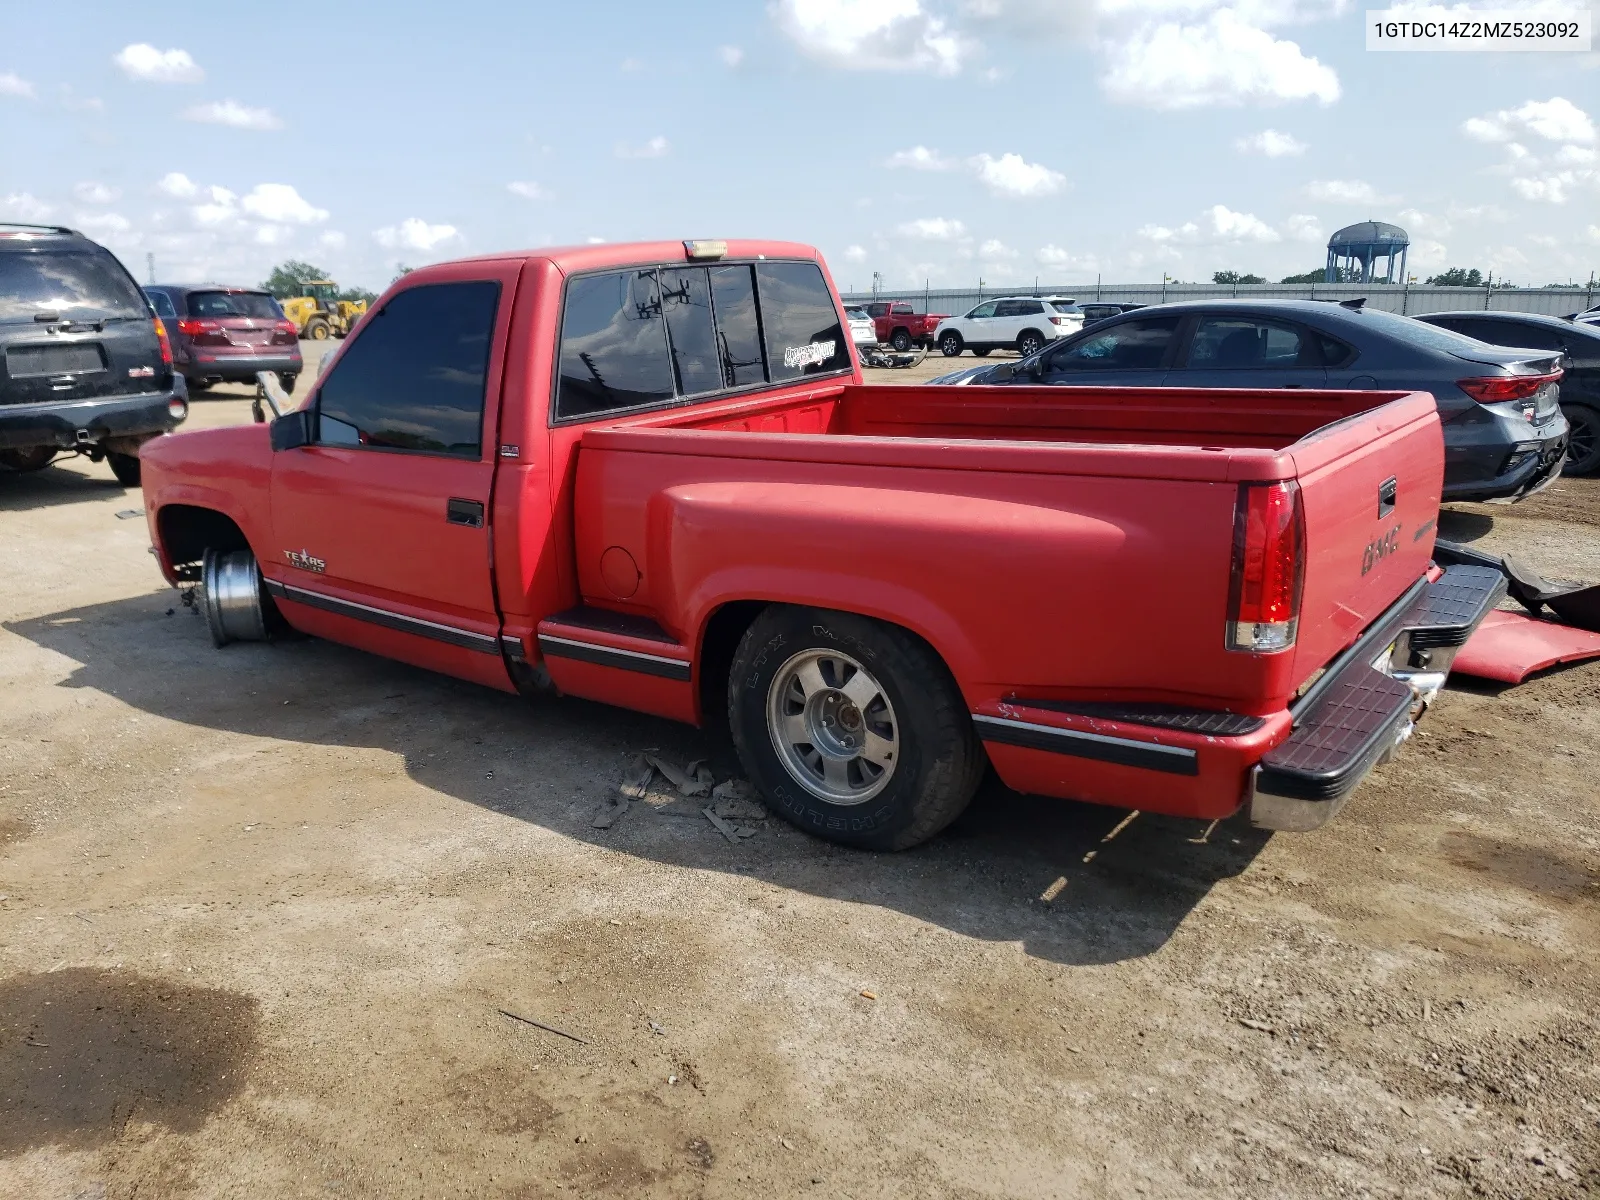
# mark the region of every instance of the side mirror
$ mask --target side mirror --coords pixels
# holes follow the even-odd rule
[[[313,413],[308,410],[295,410],[275,418],[269,425],[270,444],[273,451],[289,450],[311,444],[313,440]]]

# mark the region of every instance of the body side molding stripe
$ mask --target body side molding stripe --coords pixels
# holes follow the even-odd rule
[[[689,661],[617,648],[544,633],[540,633],[537,638],[541,651],[548,657],[558,657],[647,674],[677,681],[688,682],[692,677],[692,665]]]
[[[264,581],[267,592],[275,597],[404,633],[427,638],[469,650],[499,656],[501,652],[499,639],[494,636],[449,626],[330,596],[268,579]]]
[[[1191,749],[1042,725],[976,713],[971,715],[981,740],[1187,776],[1198,776],[1198,754]]]

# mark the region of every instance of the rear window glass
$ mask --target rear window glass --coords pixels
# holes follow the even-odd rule
[[[1362,309],[1360,319],[1371,323],[1384,333],[1430,349],[1452,354],[1472,353],[1481,350],[1481,343],[1472,338],[1410,318],[1371,308]]]
[[[771,377],[774,382],[850,369],[853,361],[831,293],[816,263],[763,262],[756,266],[762,320]]]
[[[655,270],[626,270],[572,279],[568,287],[561,336],[557,415],[569,417],[661,403],[675,398],[675,387]]]
[[[470,458],[480,458],[485,386],[500,285],[492,280],[417,286],[394,296],[383,308],[367,317],[319,389],[319,440],[325,444],[419,451]]]
[[[56,313],[65,319],[149,318],[151,313],[144,295],[109,252],[50,250],[46,251],[0,252],[0,322],[32,321],[38,313]]]
[[[188,293],[186,304],[189,317],[238,317],[275,320],[283,316],[276,301],[270,294],[258,292],[197,291]]]
[[[1050,306],[1058,313],[1068,315],[1083,315],[1085,310],[1072,301],[1051,301]]]
[[[711,303],[707,269],[702,267],[660,270],[659,276],[662,304],[666,320],[674,381],[678,395],[690,396],[721,389],[722,381]]]

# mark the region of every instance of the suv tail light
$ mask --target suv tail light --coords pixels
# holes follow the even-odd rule
[[[158,339],[161,358],[163,365],[170,368],[173,364],[173,354],[170,341],[166,327],[161,318],[157,317],[153,319],[154,330]]]
[[[1241,485],[1236,510],[1234,548],[1226,638],[1228,649],[1260,653],[1280,652],[1295,645],[1303,589],[1305,558],[1305,523],[1299,484],[1292,481]]]
[[[202,333],[213,332],[221,328],[220,322],[210,318],[196,318],[180,317],[177,322],[179,331],[190,336]]]
[[[1559,382],[1565,372],[1559,370],[1552,373],[1537,375],[1483,377],[1458,380],[1457,385],[1474,400],[1483,404],[1526,399],[1532,397],[1545,385]]]
[[[297,333],[299,328],[291,321],[286,319],[282,319],[277,322],[275,327],[278,332]]]
[[[1048,318],[1052,325],[1061,326],[1067,324],[1066,318],[1059,316],[1052,316]]]

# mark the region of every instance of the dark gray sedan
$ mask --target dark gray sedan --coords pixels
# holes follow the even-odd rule
[[[1207,300],[1155,306],[1106,320],[1022,360],[956,372],[931,381],[944,384],[1049,384],[1082,386],[1218,388],[1422,390],[1434,394],[1443,424],[1446,454],[1444,499],[1456,501],[1520,498],[1550,483],[1560,473],[1570,428],[1559,406],[1560,355],[1548,351],[1501,348],[1402,316],[1356,305],[1290,300]]]

